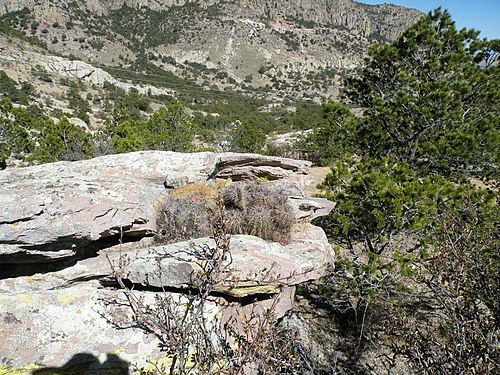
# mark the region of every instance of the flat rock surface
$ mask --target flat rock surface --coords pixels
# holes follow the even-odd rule
[[[107,156],[79,162],[61,162],[25,168],[14,168],[0,172],[0,263],[30,263],[51,262],[74,257],[80,257],[102,245],[96,242],[115,237],[142,237],[156,232],[156,210],[159,196],[165,192],[165,187],[194,182],[205,182],[214,177],[241,179],[242,168],[251,174],[247,178],[267,177],[269,170],[273,170],[273,178],[288,178],[307,174],[310,163],[296,160],[250,154],[227,153],[223,154],[207,153],[186,154],[170,152],[150,151]],[[302,212],[298,217],[312,216]],[[314,212],[320,208],[311,206]]]
[[[203,311],[204,316],[235,322],[235,329],[242,329],[244,320],[272,309],[276,317],[283,317],[293,306],[296,285],[320,278],[333,260],[332,250],[322,229],[309,223],[314,217],[328,214],[332,207],[332,202],[305,196],[303,192],[304,180],[310,165],[306,162],[250,154],[216,153],[185,154],[153,151],[108,156],[81,162],[61,162],[26,168],[13,168],[0,172],[0,337],[0,373],[14,369],[30,369],[49,366],[55,372],[66,364],[81,360],[89,362],[88,373],[103,371],[112,363],[130,369],[147,365],[147,358],[159,359],[165,355],[158,351],[158,339],[133,326],[132,314],[114,276],[113,270],[121,272],[124,280],[134,286],[134,293],[153,305],[155,296],[165,291],[181,302],[194,287],[194,276],[202,264],[200,252],[215,246],[213,239],[203,238],[166,245],[155,244],[151,236],[156,230],[156,212],[160,198],[170,190],[193,182],[213,184],[216,178],[255,179],[272,170],[277,179],[268,183],[280,188],[288,198],[297,219],[290,242],[286,245],[246,235],[232,235],[230,241],[230,256],[224,262],[224,271],[216,283]],[[124,268],[118,265],[125,260]]]
[[[210,153],[187,154],[151,151],[145,152],[105,156],[95,159],[77,162],[61,162],[26,168],[12,169],[0,173],[0,263],[27,263],[50,261],[74,256],[85,250],[87,246],[98,240],[117,235],[134,236],[143,236],[156,230],[155,216],[158,196],[165,191],[164,184],[165,178],[188,176],[190,182],[205,182],[216,166],[216,154]]]
[[[118,354],[120,358],[134,365],[145,365],[146,356],[161,358],[156,337],[134,328],[119,328],[114,323],[131,324],[131,311],[123,305],[112,301],[125,302],[123,293],[110,286],[115,283],[108,257],[117,266],[120,256],[128,260],[124,272],[124,278],[148,289],[166,287],[180,288],[189,286],[193,271],[197,269],[197,259],[189,254],[190,245],[185,242],[160,247],[136,248],[125,247],[106,250],[97,257],[83,260],[73,266],[61,271],[0,280],[0,334],[7,340],[0,340],[0,357],[15,367],[38,363],[47,366],[61,366],[73,356],[79,353],[90,353],[102,362],[106,360],[104,353]],[[272,307],[277,317],[282,316],[293,307],[294,286],[303,282],[319,278],[332,261],[332,253],[322,229],[304,223],[301,230],[295,232],[291,243],[286,246],[275,243],[269,243],[253,236],[232,236],[231,241],[232,262],[228,267],[227,276],[214,289],[233,298],[227,301],[220,296],[207,305],[208,313],[221,310],[226,319],[235,318],[242,319],[257,307],[263,309]],[[243,306],[233,301],[253,294],[257,295],[270,294],[278,295],[278,302],[274,303],[270,300]],[[194,242],[194,246],[211,245],[211,240],[200,239]],[[138,291],[144,298],[152,300],[154,291]]]

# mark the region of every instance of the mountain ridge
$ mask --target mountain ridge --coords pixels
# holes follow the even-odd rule
[[[240,0],[236,1],[206,0],[170,0],[161,2],[157,0],[91,0],[83,2],[44,0],[8,0],[0,12],[9,25],[45,43],[49,50],[68,57],[75,57],[87,62],[144,73],[162,74],[168,72],[203,86],[215,85],[219,89],[239,90],[256,89],[261,90],[256,95],[310,99],[321,101],[337,96],[343,72],[352,70],[361,64],[371,43],[393,40],[422,14],[418,11],[390,5],[370,6],[347,0]]]

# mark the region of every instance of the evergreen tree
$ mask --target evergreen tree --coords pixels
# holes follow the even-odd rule
[[[11,101],[5,97],[0,102],[0,163],[3,169],[5,166],[5,160],[12,155],[18,158],[23,158],[34,150],[35,143],[32,137],[31,133],[35,125],[35,120],[26,109],[20,108],[14,108]]]
[[[307,159],[319,165],[326,165],[340,158],[346,154],[352,154],[355,148],[351,139],[355,132],[357,120],[348,108],[339,103],[330,101],[322,105],[323,111],[324,122],[313,130],[313,132],[304,137],[296,146],[306,155]]]
[[[33,94],[33,90],[32,86],[27,82],[22,82],[21,89],[17,89],[17,82],[12,79],[2,70],[0,70],[0,93],[11,100],[12,102],[24,105],[27,105],[29,96]]]
[[[87,159],[92,156],[94,151],[91,136],[82,128],[69,122],[66,117],[62,117],[59,121],[55,121],[46,117],[36,137],[37,141],[37,146],[35,150],[29,158],[30,159],[42,163],[52,162],[60,160],[66,160],[71,161]]]
[[[112,153],[124,153],[129,152],[138,151],[142,148],[143,142],[138,133],[138,129],[142,126],[137,126],[144,123],[140,122],[135,122],[131,120],[124,120],[119,123],[115,126],[113,126],[111,131],[112,135]]]
[[[174,101],[166,108],[155,112],[145,124],[144,145],[145,149],[162,150],[168,150],[180,152],[189,152],[192,148],[192,141],[194,136],[193,125],[185,107],[179,101]]]
[[[492,57],[498,49],[498,41],[479,41],[477,31],[463,29],[457,32],[449,13],[438,8],[406,30],[400,38],[391,45],[375,46],[369,50],[369,60],[358,76],[347,80],[345,94],[352,103],[365,109],[364,117],[358,127],[356,140],[361,153],[376,157],[394,156],[413,165],[447,174],[461,173],[476,174],[496,172],[499,161],[500,87],[500,67],[490,62],[487,69],[476,61],[487,56]]]
[[[231,132],[231,147],[233,151],[237,152],[241,152],[260,153],[265,144],[266,138],[266,134],[259,130],[255,126],[248,124],[244,124],[239,126]]]

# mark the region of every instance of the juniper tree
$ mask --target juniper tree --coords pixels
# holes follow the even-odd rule
[[[167,150],[182,152],[189,152],[192,148],[192,141],[194,136],[193,125],[190,117],[185,107],[179,101],[174,101],[166,108],[155,112],[145,124],[144,136],[145,146],[146,149]]]
[[[256,126],[249,124],[243,124],[234,129],[231,133],[231,145],[232,151],[241,152],[260,153],[265,144],[266,138],[265,133],[259,130]]]

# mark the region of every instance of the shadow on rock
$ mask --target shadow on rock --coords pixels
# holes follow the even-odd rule
[[[80,353],[74,355],[66,364],[61,367],[48,367],[39,369],[32,372],[33,375],[50,375],[54,374],[61,375],[100,375],[104,374],[109,375],[129,375],[129,364],[114,354],[107,354],[107,358],[105,362],[101,363],[99,361],[94,355],[87,353]]]

